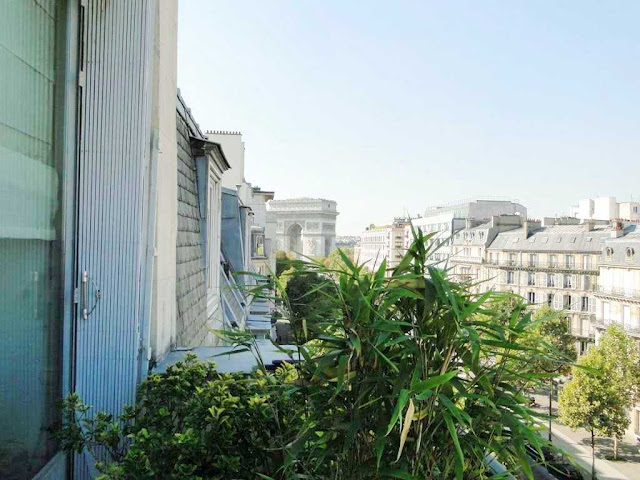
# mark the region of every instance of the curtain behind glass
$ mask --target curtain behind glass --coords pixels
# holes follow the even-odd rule
[[[58,419],[56,405],[60,392],[61,284],[60,278],[59,205],[61,171],[54,156],[54,83],[56,61],[55,54],[57,0],[1,0],[0,5],[0,393],[0,479],[29,479],[56,453],[56,445],[50,441],[47,429]]]

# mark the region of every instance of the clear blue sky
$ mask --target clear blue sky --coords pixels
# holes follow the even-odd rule
[[[518,198],[534,216],[568,213],[568,206],[584,196],[614,195],[621,199],[640,196],[640,1],[428,1],[179,0],[178,82],[184,97],[203,129],[242,130],[246,146],[246,179],[254,184],[276,192],[277,197],[310,196],[334,199],[339,203],[338,234],[357,234],[369,223],[385,223],[404,212],[421,213],[427,205],[473,196],[496,195]]]

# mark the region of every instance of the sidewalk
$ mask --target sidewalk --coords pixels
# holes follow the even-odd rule
[[[613,448],[611,439],[596,437],[596,458],[595,462],[598,480],[640,480],[640,447],[632,435],[627,435],[619,445],[619,455],[622,460],[616,461],[608,460],[604,457],[612,455]],[[585,478],[590,478],[591,466],[591,456],[590,435],[586,430],[580,429],[575,431],[555,421],[552,424],[552,442],[574,457],[575,462],[590,475]],[[541,412],[548,413],[548,397],[541,395],[535,395],[539,407],[535,409]],[[557,406],[555,400],[552,404],[553,416],[557,415]]]

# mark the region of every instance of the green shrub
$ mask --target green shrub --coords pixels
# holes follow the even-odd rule
[[[283,462],[283,432],[296,427],[296,415],[286,415],[291,409],[292,400],[283,387],[295,378],[295,370],[286,364],[273,375],[258,371],[250,376],[217,373],[213,364],[196,362],[194,355],[168,368],[165,375],[152,375],[139,387],[136,406],[127,408],[119,420],[100,412],[91,419],[89,408],[82,404],[75,394],[67,398],[64,405],[67,422],[59,434],[65,449],[79,452],[84,448],[105,448],[110,461],[97,466],[106,479],[133,478],[166,479],[255,479],[256,473],[273,474]]]

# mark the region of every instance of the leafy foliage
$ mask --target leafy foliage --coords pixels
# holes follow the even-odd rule
[[[100,446],[106,448],[110,462],[96,465],[105,479],[135,478],[188,479],[200,478],[215,479],[254,479],[256,472],[274,472],[283,462],[283,431],[295,430],[298,417],[286,413],[293,410],[292,401],[282,387],[297,376],[291,366],[285,365],[273,375],[259,371],[251,377],[218,373],[213,364],[196,362],[193,355],[167,369],[166,375],[152,375],[139,387],[136,407],[127,408],[119,420],[100,412],[92,418],[88,407],[82,404],[76,395],[69,396],[64,403],[66,423],[58,435],[65,450],[80,452],[84,448],[93,449]]]
[[[386,264],[369,275],[342,253],[344,265],[326,305],[325,320],[308,324],[314,335],[313,347],[300,367],[308,413],[300,439],[292,445],[292,457],[297,458],[308,477],[345,479],[364,478],[483,478],[487,454],[493,453],[509,468],[531,474],[525,451],[526,442],[539,449],[543,441],[536,433],[537,422],[519,385],[539,382],[540,375],[521,361],[520,352],[526,351],[547,361],[565,362],[550,348],[526,345],[524,340],[534,324],[522,301],[515,302],[508,320],[504,321],[489,302],[493,295],[472,296],[463,286],[450,282],[442,271],[427,265],[426,239],[419,230],[416,240],[390,278],[385,275]],[[309,263],[306,270],[322,274],[326,271],[321,265]]]
[[[344,480],[363,479],[486,479],[488,455],[492,455],[512,472],[533,477],[526,450],[527,443],[541,453],[545,442],[537,433],[538,422],[523,392],[524,385],[536,384],[543,376],[521,358],[524,353],[548,362],[561,363],[567,360],[544,343],[532,345],[526,341],[536,325],[523,302],[514,297],[506,314],[495,307],[498,294],[471,294],[465,286],[451,282],[443,271],[428,265],[428,238],[418,230],[413,245],[388,277],[385,262],[371,274],[340,251],[341,268],[329,269],[324,263],[296,261],[294,271],[272,279],[280,296],[281,317],[297,318],[313,340],[299,345],[291,358],[302,361],[275,376],[262,373],[248,378],[218,374],[212,367],[188,361],[170,368],[166,376],[152,376],[140,387],[139,402],[122,431],[133,443],[113,467],[130,478],[235,478]],[[246,332],[227,332],[232,343],[249,350],[252,341]],[[77,437],[72,416],[68,416],[70,445],[90,444],[91,438]]]
[[[279,277],[285,271],[291,268],[291,263],[294,259],[288,255],[285,251],[280,250],[276,252],[276,276]]]
[[[613,437],[615,441],[621,439],[630,422],[625,411],[632,406],[640,377],[640,367],[637,344],[619,326],[610,326],[601,338],[599,345],[592,348],[579,361],[577,366],[572,369],[572,380],[568,382],[559,397],[560,420],[571,428],[584,428],[594,435]]]
[[[329,277],[316,271],[311,271],[303,265],[302,268],[293,267],[283,273],[280,277],[280,287],[286,299],[286,312],[282,316],[289,320],[294,338],[303,343],[314,335],[308,329],[310,324],[322,321],[327,315],[332,313],[330,307],[330,302],[327,298],[332,289],[333,282]],[[322,265],[314,262],[310,265]]]

